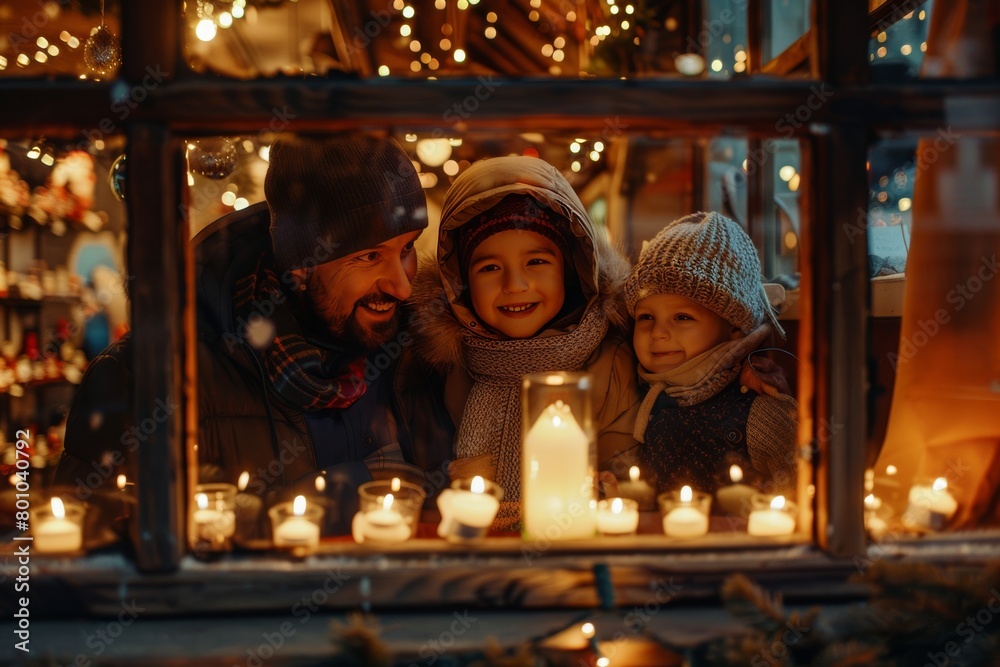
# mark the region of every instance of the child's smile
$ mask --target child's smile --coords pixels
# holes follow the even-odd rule
[[[527,338],[536,334],[559,313],[565,300],[564,272],[564,259],[556,244],[544,235],[525,230],[516,229],[495,233],[478,245],[472,255],[469,268],[469,287],[473,307],[478,317],[488,326],[511,338]]]
[[[721,343],[741,337],[741,333],[720,316],[691,299],[673,294],[655,294],[643,299],[636,304],[633,343],[636,355],[641,365],[650,373],[663,373],[674,369],[691,359]]]

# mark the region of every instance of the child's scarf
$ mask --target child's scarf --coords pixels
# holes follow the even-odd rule
[[[520,521],[521,463],[521,408],[520,393],[523,375],[532,373],[580,370],[605,337],[609,326],[608,320],[599,307],[592,306],[587,310],[578,326],[568,333],[537,338],[506,340],[487,339],[470,333],[464,336],[462,343],[469,374],[475,381],[465,405],[456,443],[456,459],[490,454],[496,466],[494,480],[504,491],[504,500],[494,525],[497,530],[514,530]]]
[[[273,390],[284,402],[297,409],[308,411],[348,407],[364,395],[367,388],[363,375],[366,360],[363,356],[345,366],[329,367],[339,353],[319,347],[307,341],[282,289],[276,273],[263,255],[255,270],[235,283],[233,291],[233,303],[236,322],[247,326],[264,317],[256,305],[266,303],[273,312],[267,317],[275,326],[275,336],[267,348],[255,351],[262,360]]]
[[[640,377],[650,388],[639,408],[633,435],[638,442],[645,442],[645,433],[653,406],[661,392],[676,400],[679,405],[686,406],[697,404],[716,394],[734,380],[740,373],[742,360],[762,343],[771,333],[771,326],[765,322],[744,337],[722,343],[685,362],[676,368],[663,373],[650,373],[640,366],[638,372]]]

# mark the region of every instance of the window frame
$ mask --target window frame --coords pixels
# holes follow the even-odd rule
[[[82,612],[116,614],[121,582],[163,614],[232,609],[253,598],[261,609],[286,609],[333,567],[352,575],[351,595],[339,596],[327,606],[491,605],[548,606],[624,605],[647,599],[650,583],[670,575],[692,583],[691,596],[710,596],[725,575],[738,570],[808,590],[816,579],[830,584],[827,594],[847,593],[846,577],[856,571],[855,558],[869,555],[862,520],[864,453],[866,440],[867,332],[870,304],[866,237],[844,234],[842,229],[867,203],[866,159],[873,130],[927,130],[948,122],[957,129],[995,130],[1000,91],[995,83],[976,81],[920,81],[874,89],[866,87],[867,4],[816,0],[815,58],[823,78],[816,80],[499,80],[488,102],[462,128],[572,128],[599,132],[611,123],[627,123],[629,131],[672,130],[705,134],[735,128],[750,135],[775,134],[775,120],[825,90],[831,96],[793,136],[803,140],[803,164],[813,165],[801,205],[810,213],[800,241],[803,298],[800,303],[800,401],[804,406],[800,441],[810,443],[816,492],[811,544],[783,546],[774,543],[719,550],[694,546],[663,554],[631,552],[610,547],[573,555],[554,548],[529,564],[521,554],[441,548],[431,555],[404,546],[375,555],[325,555],[301,562],[281,556],[231,555],[217,564],[195,560],[186,548],[186,490],[196,471],[185,465],[186,452],[194,450],[197,427],[190,409],[175,412],[139,449],[134,472],[140,501],[132,534],[135,562],[118,555],[38,562],[44,589],[71,592],[52,613],[66,613],[65,600],[77,600]],[[122,4],[123,66],[118,82],[0,80],[0,90],[22,104],[0,107],[0,128],[54,134],[99,126],[116,84],[141,81],[149,63],[164,63],[169,76],[127,120],[129,260],[136,365],[132,393],[136,406],[163,399],[191,406],[194,402],[195,339],[193,256],[181,216],[183,160],[178,137],[256,131],[269,126],[277,110],[296,109],[285,131],[361,129],[405,124],[436,126],[444,119],[428,109],[450,109],[486,84],[482,79],[435,81],[353,81],[332,79],[229,81],[194,74],[184,64],[180,2]],[[954,539],[899,541],[896,549],[916,557]],[[28,119],[24,108],[40,110]],[[462,582],[448,594],[448,582]],[[986,552],[1000,542],[989,538]]]

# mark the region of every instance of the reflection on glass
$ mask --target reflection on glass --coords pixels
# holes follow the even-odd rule
[[[761,56],[764,63],[776,57],[806,33],[810,27],[810,0],[771,0],[763,3],[765,14],[765,33],[762,40],[761,49]]]
[[[119,19],[120,3],[110,0],[104,3],[54,2],[39,2],[35,0],[17,0],[2,4],[3,39],[0,39],[0,78],[50,78],[105,79],[114,77],[121,62],[121,32]]]
[[[869,199],[867,219],[870,277],[887,276],[904,273],[910,240],[914,184],[919,166],[916,159],[917,140],[913,139],[893,139],[880,142],[871,149],[869,156]],[[854,233],[861,231],[854,228]]]
[[[916,78],[920,72],[927,48],[927,38],[933,4],[933,0],[926,0],[917,7],[906,12],[894,12],[876,26],[868,47],[872,78],[876,82],[888,82]]]

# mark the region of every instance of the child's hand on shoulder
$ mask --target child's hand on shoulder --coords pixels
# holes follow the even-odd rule
[[[742,367],[740,381],[742,386],[757,393],[774,397],[784,394],[790,394],[790,389],[782,368],[769,358],[761,356],[746,360]]]

